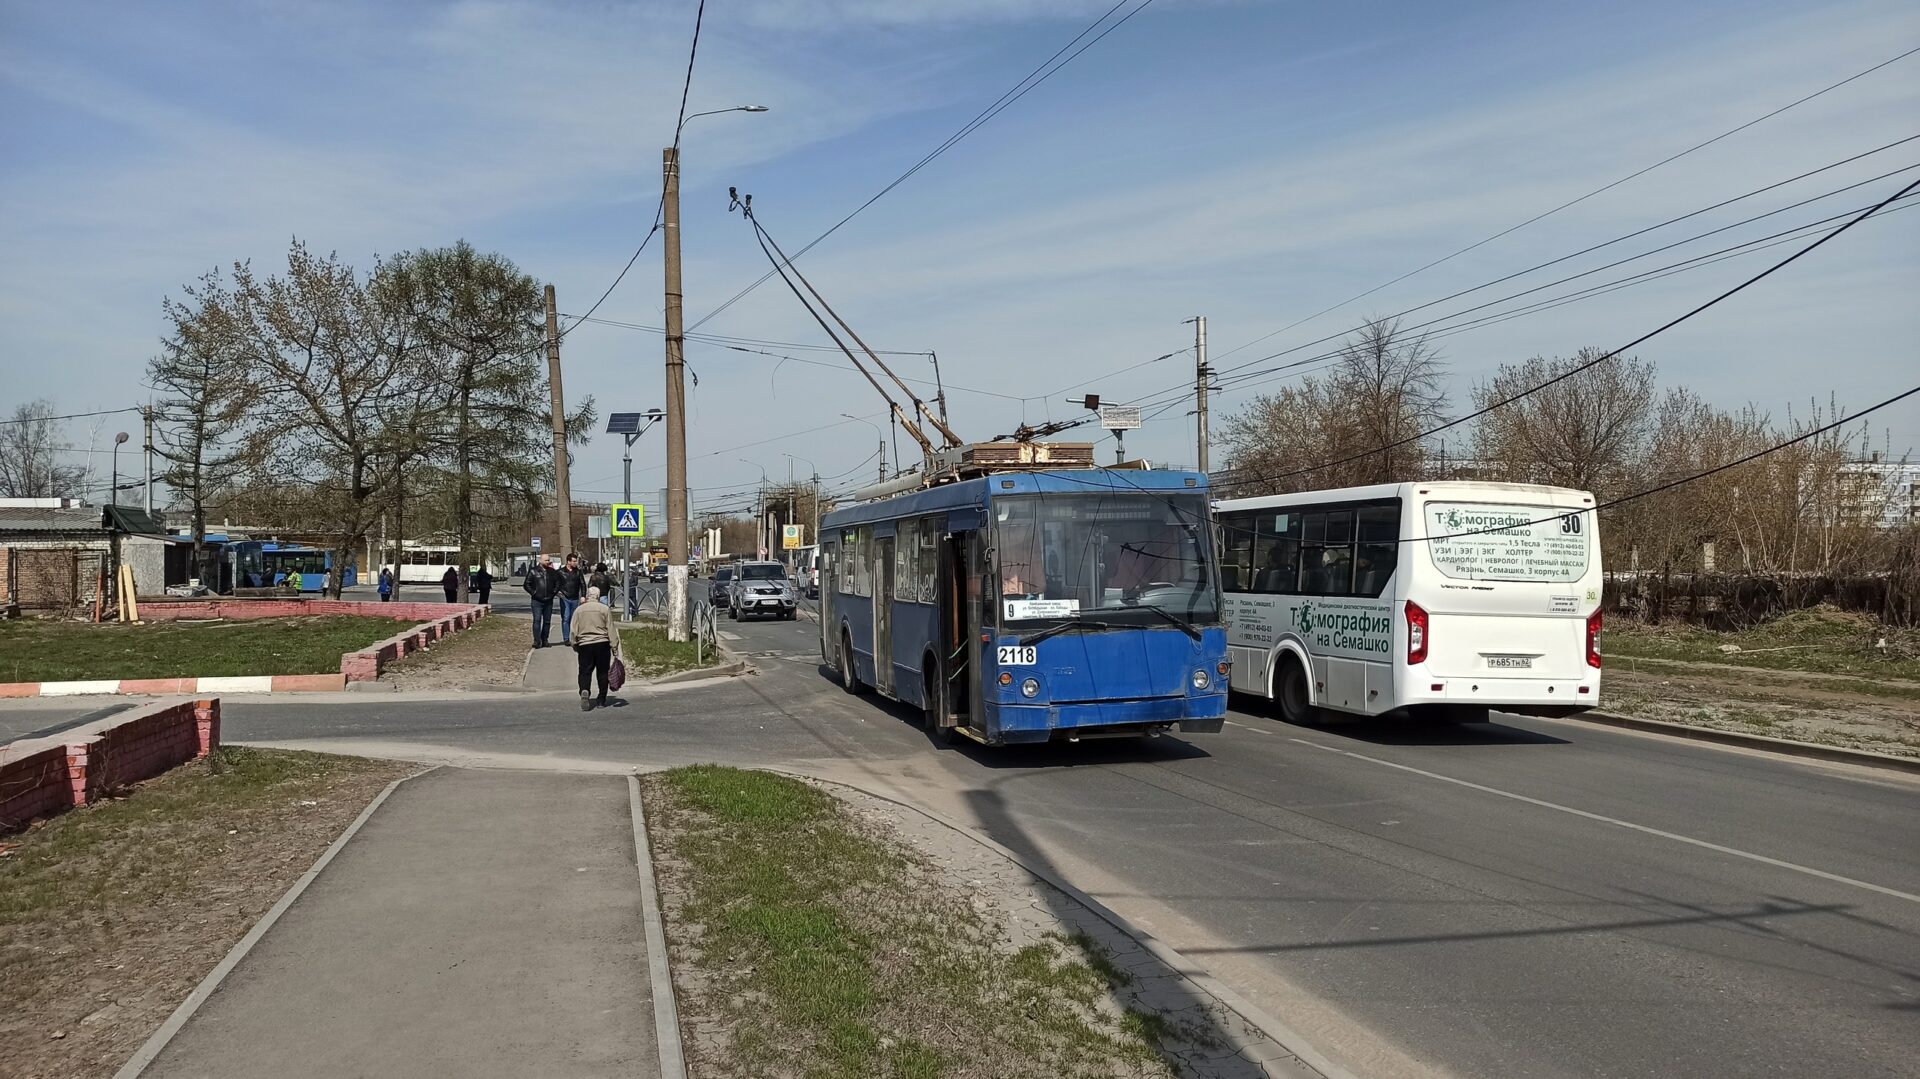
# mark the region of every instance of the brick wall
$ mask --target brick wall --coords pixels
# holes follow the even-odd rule
[[[245,599],[223,598],[182,600],[141,600],[142,620],[162,621],[216,618],[236,620],[283,617],[329,615],[348,615],[420,622],[444,618],[455,612],[479,610],[478,605],[398,601],[387,602],[346,600],[298,599],[289,597],[276,599]]]
[[[66,746],[57,743],[49,744],[37,741],[16,752],[16,746],[0,746],[0,834],[18,830],[34,819],[58,812],[71,806]]]
[[[20,829],[36,818],[78,806],[212,752],[220,742],[219,698],[149,704],[45,739],[0,746],[0,832]]]

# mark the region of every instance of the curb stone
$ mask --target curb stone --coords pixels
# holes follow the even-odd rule
[[[664,922],[653,863],[643,798],[638,776],[630,772],[627,777],[636,850],[636,865],[641,887],[645,940],[648,954],[662,1079],[686,1079],[687,1075],[675,992],[672,980]]]

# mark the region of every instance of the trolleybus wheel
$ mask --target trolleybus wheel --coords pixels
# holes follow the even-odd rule
[[[1312,724],[1318,717],[1318,709],[1313,708],[1305,669],[1298,659],[1288,656],[1282,660],[1275,694],[1281,716],[1286,722],[1305,725]]]
[[[849,635],[843,632],[842,636],[839,660],[839,673],[843,689],[849,694],[859,695],[864,688],[859,680],[856,669]]]

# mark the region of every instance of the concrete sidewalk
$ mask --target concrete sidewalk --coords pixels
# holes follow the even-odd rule
[[[548,647],[531,651],[523,674],[523,687],[533,690],[578,692],[578,666],[577,653],[570,647],[560,644],[556,641]]]
[[[624,779],[525,772],[440,770],[402,784],[172,1040],[144,1075],[169,1077],[506,1076],[659,1076],[660,1068],[627,786]]]

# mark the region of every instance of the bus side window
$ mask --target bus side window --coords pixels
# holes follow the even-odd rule
[[[1300,593],[1312,595],[1342,595],[1351,593],[1353,581],[1353,512],[1348,510],[1306,514],[1304,541],[1301,559]]]
[[[1300,558],[1303,517],[1297,512],[1277,513],[1263,511],[1255,516],[1254,541],[1260,563],[1256,571],[1254,591],[1271,594],[1295,593],[1300,570]]]
[[[1364,507],[1358,511],[1356,570],[1353,591],[1360,596],[1379,597],[1394,574],[1397,565],[1400,506],[1396,504]]]
[[[1243,512],[1221,516],[1218,521],[1221,537],[1222,554],[1221,558],[1222,590],[1228,592],[1252,591],[1255,583],[1253,578],[1254,514]]]

